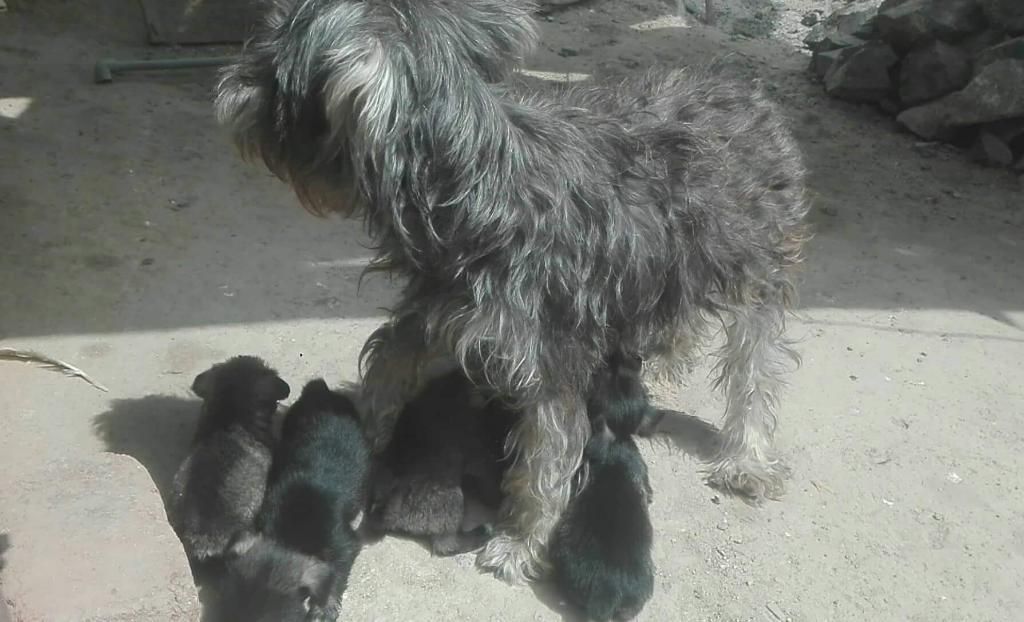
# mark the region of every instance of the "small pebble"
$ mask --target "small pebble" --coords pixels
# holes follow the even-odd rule
[[[819,22],[820,18],[817,12],[812,11],[804,15],[801,20],[801,24],[804,26],[811,27],[815,25]]]

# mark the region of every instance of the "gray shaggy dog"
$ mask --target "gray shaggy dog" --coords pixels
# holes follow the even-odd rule
[[[513,401],[525,414],[507,440],[516,460],[504,477],[503,527],[478,555],[479,564],[512,583],[543,575],[548,537],[571,496],[572,483],[590,434],[584,399],[593,372],[613,349],[621,348],[664,370],[681,371],[681,363],[714,321],[725,327],[717,383],[728,399],[721,452],[709,466],[709,483],[759,499],[780,494],[786,470],[773,449],[777,393],[794,354],[783,343],[784,316],[794,292],[789,275],[805,239],[804,170],[798,148],[775,108],[756,86],[726,81],[705,71],[654,69],[620,83],[539,89],[502,82],[537,41],[532,3],[521,0],[276,0],[239,60],[225,69],[217,93],[217,113],[245,155],[256,158],[293,187],[303,205],[313,213],[361,214],[379,249],[373,268],[397,273],[406,283],[389,322],[370,336],[362,359],[371,438],[378,450],[386,445],[397,415],[421,387],[425,366],[452,356],[472,379]]]

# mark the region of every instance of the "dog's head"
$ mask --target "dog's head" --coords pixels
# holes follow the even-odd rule
[[[196,376],[191,387],[192,391],[206,403],[205,413],[209,416],[217,418],[232,417],[249,417],[253,415],[267,416],[273,413],[279,401],[287,398],[290,393],[290,387],[278,374],[259,358],[247,355],[234,357],[216,365]]]
[[[223,70],[217,90],[216,108],[219,121],[229,128],[237,145],[246,157],[261,158],[272,172],[292,185],[304,206],[315,213],[359,211],[364,180],[388,167],[405,166],[392,162],[403,141],[423,140],[410,129],[416,118],[433,116],[442,102],[451,100],[439,91],[461,87],[458,78],[497,81],[533,47],[536,35],[530,0],[276,0],[271,2],[258,32],[246,46],[240,59]]]
[[[321,560],[289,550],[272,540],[256,533],[243,532],[235,536],[225,555],[226,572],[218,605],[219,620],[243,622],[299,622],[317,618],[318,611],[326,607],[334,579],[331,567]]]

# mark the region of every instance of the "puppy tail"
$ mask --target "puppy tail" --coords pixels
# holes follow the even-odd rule
[[[497,107],[486,83],[502,79],[533,47],[537,39],[532,0],[306,0],[298,3],[278,0],[265,16],[263,24],[238,61],[224,69],[217,89],[216,108],[219,121],[229,128],[243,155],[262,158],[270,170],[293,186],[305,206],[315,213],[355,211],[368,198],[370,203],[420,201],[432,191],[419,187],[425,157],[414,157],[418,147],[462,151],[475,129],[466,114],[480,113],[481,106]],[[456,119],[465,125],[456,131]],[[430,129],[440,127],[444,136]]]

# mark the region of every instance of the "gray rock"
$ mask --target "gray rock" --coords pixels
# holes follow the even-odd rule
[[[969,54],[972,58],[976,56],[986,49],[997,45],[1005,41],[1008,37],[1003,33],[994,29],[988,29],[971,36],[956,44],[957,47]]]
[[[811,27],[815,25],[820,21],[820,16],[818,11],[812,11],[807,13],[803,16],[801,20],[801,24],[808,27]]]
[[[892,48],[886,44],[879,42],[869,42],[857,48],[851,49],[834,62],[825,76],[825,90],[829,95],[849,101],[871,103],[879,102],[891,94],[892,86],[889,71],[899,60]]]
[[[880,5],[878,9],[879,12],[886,11],[892,9],[908,2],[910,0],[884,0]]]
[[[946,43],[939,41],[934,41],[910,52],[901,62],[899,96],[904,107],[914,106],[948,94],[961,88],[969,82],[972,72],[970,59],[966,53]]]
[[[987,48],[977,53],[974,59],[975,72],[995,61],[1005,59],[1011,59],[1024,60],[1024,35],[998,44]]]
[[[992,166],[1007,167],[1014,163],[1013,153],[1008,145],[992,134],[986,131],[979,132],[971,149],[970,156],[975,160]]]
[[[829,29],[821,23],[813,28],[803,40],[805,47],[813,52],[824,52],[842,48],[858,46],[864,43],[864,40],[851,35],[840,33],[837,31]]]
[[[15,620],[59,620],[63,622],[151,620],[171,622],[200,620],[200,611],[196,591],[183,549],[167,522],[163,504],[146,470],[131,457],[113,454],[101,454],[90,458],[63,458],[26,471],[17,480],[0,487],[0,521],[11,540],[0,576],[5,598]]]
[[[813,54],[811,59],[810,70],[818,79],[823,79],[833,64],[847,54],[848,54],[857,48],[842,48]]]
[[[906,0],[898,4],[887,4],[880,8],[875,23],[881,38],[898,51],[905,52],[922,43],[937,39],[948,42],[957,42],[983,30],[987,26],[987,21],[977,0]]]
[[[923,105],[905,110],[897,117],[897,121],[913,133],[928,140],[934,140],[948,136],[951,130],[962,127],[992,122],[1024,116],[1024,61],[1014,60],[999,60],[983,68],[963,89]]]
[[[851,5],[835,12],[825,20],[826,25],[830,26],[840,33],[862,39],[871,39],[877,36],[876,22],[877,8],[870,3],[861,3]]]
[[[805,47],[815,52],[824,51],[857,45],[866,40],[876,38],[877,34],[874,21],[877,11],[872,1],[855,3],[836,11],[821,21],[817,21],[817,12],[812,12],[805,16],[806,25],[814,26],[803,40]],[[815,21],[808,19],[813,14]]]
[[[979,0],[985,15],[991,23],[1012,34],[1024,34],[1024,3],[1020,0]]]

